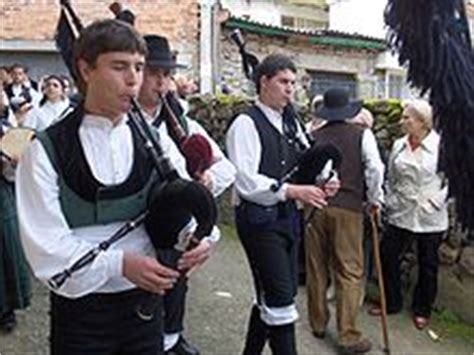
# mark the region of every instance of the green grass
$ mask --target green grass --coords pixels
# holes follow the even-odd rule
[[[474,344],[474,326],[468,324],[459,319],[454,313],[449,310],[445,309],[443,310],[437,310],[433,312],[432,319],[432,327],[437,330],[443,336],[461,338],[473,344]]]
[[[234,225],[221,223],[220,225],[219,223],[219,228],[221,232],[222,237],[229,238],[237,238],[237,233]]]

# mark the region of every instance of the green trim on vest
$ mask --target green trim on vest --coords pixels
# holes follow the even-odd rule
[[[90,202],[83,199],[70,188],[66,184],[58,165],[53,144],[49,136],[44,132],[40,132],[35,135],[40,141],[45,149],[49,159],[58,175],[59,195],[61,208],[69,227],[74,228],[82,227],[91,225],[106,224],[114,222],[131,220],[146,210],[148,202],[148,197],[156,179],[156,173],[151,174],[150,178],[143,188],[134,194],[117,199],[107,199],[101,198],[102,192],[107,190],[107,186],[98,190],[96,202]]]

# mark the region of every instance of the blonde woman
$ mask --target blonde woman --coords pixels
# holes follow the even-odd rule
[[[447,188],[437,170],[438,160],[439,136],[433,129],[432,107],[426,102],[418,99],[405,104],[400,123],[405,136],[395,141],[390,155],[387,182],[387,196],[386,201],[388,224],[387,232],[382,242],[382,257],[387,299],[387,313],[396,313],[402,310],[403,304],[400,280],[400,259],[412,242],[417,242],[419,273],[412,304],[414,325],[420,330],[427,326],[437,291],[438,249],[448,224],[447,202],[446,204]],[[381,314],[378,307],[368,311],[373,315]]]

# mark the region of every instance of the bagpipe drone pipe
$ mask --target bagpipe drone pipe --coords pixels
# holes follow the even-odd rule
[[[149,155],[157,174],[161,179],[151,191],[147,210],[132,220],[126,223],[109,238],[105,240],[81,257],[70,267],[52,277],[48,282],[52,289],[59,289],[73,273],[92,263],[99,254],[143,223],[153,245],[157,248],[172,248],[184,245],[182,240],[177,240],[181,230],[190,224],[193,219],[197,228],[189,230],[187,234],[190,238],[180,252],[189,250],[197,245],[203,237],[210,234],[213,227],[217,221],[217,206],[210,191],[198,182],[181,179],[163,152],[154,132],[146,121],[136,101],[131,99],[132,109],[129,115],[129,121],[137,130]],[[62,1],[61,13],[56,36],[56,43],[73,77],[77,80],[72,64],[72,59],[66,56],[72,54],[72,46],[83,27],[68,1]],[[150,302],[139,306],[139,314],[142,318],[146,319],[152,316],[156,305],[155,298],[150,295]]]
[[[385,12],[385,21],[389,30],[389,43],[394,51],[398,53],[400,64],[407,67],[407,79],[410,84],[429,94],[430,103],[433,107],[436,127],[441,136],[439,169],[445,174],[448,181],[449,196],[454,197],[457,219],[464,228],[469,230],[471,236],[474,229],[474,99],[474,56],[464,0],[389,0]]]

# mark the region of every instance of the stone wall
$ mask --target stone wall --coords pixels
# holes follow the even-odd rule
[[[247,33],[245,37],[247,51],[255,55],[261,60],[267,55],[274,53],[281,53],[289,56],[294,60],[298,68],[298,78],[309,72],[323,72],[351,74],[359,83],[375,82],[377,78],[374,72],[376,59],[379,52],[374,50],[359,49],[326,45],[318,45],[310,44],[307,36],[293,36],[289,38],[280,38],[276,36],[267,36]],[[254,91],[253,85],[244,77],[241,58],[237,47],[229,38],[230,31],[224,27],[221,34],[219,67],[220,77],[230,88],[234,92],[253,95]],[[359,97],[372,96],[368,88],[364,85],[359,85]]]

